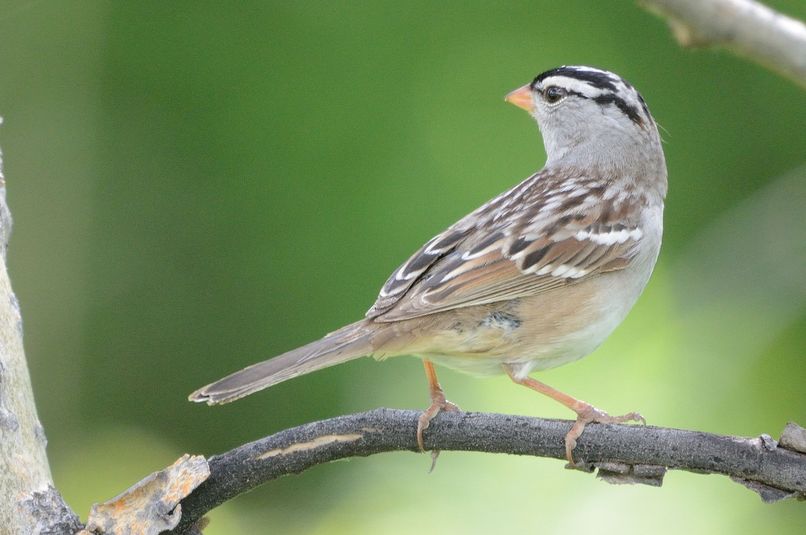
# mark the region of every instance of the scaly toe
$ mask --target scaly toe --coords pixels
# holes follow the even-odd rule
[[[632,412],[623,415],[615,416],[611,416],[602,411],[598,411],[603,416],[593,419],[592,422],[605,423],[624,423],[633,421],[634,422],[639,422],[646,426],[646,420],[640,413]]]
[[[590,405],[587,405],[577,412],[577,419],[569,431],[565,438],[565,443],[566,457],[571,466],[575,465],[573,458],[573,451],[577,444],[577,440],[581,435],[588,423],[618,424],[632,421],[639,422],[646,426],[646,421],[640,413],[632,412],[618,416],[612,416],[605,412]]]
[[[419,416],[416,436],[419,449],[423,452],[425,451],[423,433],[429,426],[432,419],[438,415],[440,411],[453,412],[462,410],[455,404],[443,398],[432,400],[432,404]]]
[[[461,411],[460,407],[457,405],[447,400],[445,400],[441,410],[448,412],[457,412]]]
[[[632,421],[641,423],[646,425],[646,420],[639,412],[631,412],[623,415],[613,416],[604,411],[592,406],[588,406],[578,412],[578,416],[577,421],[584,421],[584,423],[602,423],[606,424],[615,423],[624,423]]]

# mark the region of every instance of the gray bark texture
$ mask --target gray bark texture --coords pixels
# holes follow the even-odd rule
[[[19,306],[10,284],[6,264],[6,253],[11,232],[12,221],[6,202],[5,180],[2,171],[2,155],[0,152],[0,532],[4,535],[27,535],[43,533],[60,533],[47,528],[60,525],[78,526],[77,519],[64,504],[54,487],[46,454],[46,438],[37,414],[23,346],[22,321]]]
[[[598,468],[598,476],[611,483],[638,483],[660,486],[667,468],[726,475],[758,493],[765,502],[806,497],[806,441],[801,427],[789,424],[780,441],[793,449],[786,449],[768,435],[752,438],[722,436],[701,432],[645,426],[589,424],[574,451],[576,468],[591,472]],[[372,411],[329,419],[286,430],[207,459],[211,476],[181,501],[182,519],[172,533],[185,535],[196,532],[196,524],[207,511],[266,482],[285,475],[299,473],[317,465],[340,459],[392,451],[418,451],[415,432],[420,411],[378,409]],[[573,422],[496,414],[453,412],[442,412],[433,420],[425,435],[426,448],[444,451],[472,451],[534,456],[565,459],[564,438]]]

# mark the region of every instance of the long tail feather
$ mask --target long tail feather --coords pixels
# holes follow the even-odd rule
[[[189,400],[197,402],[205,402],[209,405],[229,403],[253,393],[289,379],[327,367],[346,362],[372,353],[372,345],[373,329],[369,328],[365,322],[358,322],[342,328],[319,340],[243,369],[197,390],[189,396]]]

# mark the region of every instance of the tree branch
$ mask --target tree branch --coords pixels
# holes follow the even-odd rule
[[[639,0],[647,9],[667,19],[678,42],[685,47],[698,47],[721,46],[736,54],[756,62],[781,74],[806,88],[806,26],[803,22],[779,13],[753,0]]]
[[[40,533],[43,525],[77,527],[78,520],[65,504],[53,485],[45,449],[46,443],[44,431],[37,415],[32,388],[22,341],[22,321],[16,297],[12,289],[6,267],[6,252],[12,224],[11,216],[5,200],[6,194],[0,153],[0,530],[4,533]]]
[[[576,460],[584,459],[580,467],[589,471],[599,467],[599,476],[611,482],[660,485],[666,468],[727,475],[760,493],[766,502],[788,497],[806,497],[806,445],[802,435],[803,429],[794,425],[788,426],[786,439],[781,442],[794,449],[786,450],[765,434],[757,438],[743,438],[659,427],[591,424],[586,428],[575,451]],[[344,458],[393,451],[418,451],[415,434],[419,411],[379,409],[325,420],[282,431],[209,459],[210,477],[181,502],[182,520],[172,534],[194,533],[194,523],[213,508],[264,483],[285,475],[299,473],[317,465]],[[426,434],[426,448],[512,454],[564,459],[564,438],[572,422],[496,414],[444,412],[433,420]]]

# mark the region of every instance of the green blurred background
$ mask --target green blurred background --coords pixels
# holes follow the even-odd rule
[[[304,343],[363,315],[390,271],[418,246],[447,225],[541,166],[545,155],[536,127],[523,112],[502,102],[505,93],[559,64],[590,64],[616,71],[638,86],[664,130],[670,179],[664,250],[652,282],[625,324],[591,357],[539,377],[614,413],[641,410],[652,424],[742,435],[778,434],[788,419],[806,424],[806,229],[806,93],[788,81],[724,52],[680,50],[663,22],[628,1],[412,2],[84,2],[0,1],[0,143],[15,227],[9,255],[12,279],[24,313],[27,353],[56,483],[84,519],[91,503],[105,500],[186,452],[213,454],[293,425],[376,407],[423,408],[428,400],[420,363],[408,357],[379,364],[363,359],[291,381],[229,406],[210,408],[186,402],[188,392],[235,369]],[[323,466],[267,485],[214,511],[208,533],[411,533],[561,533],[795,533],[806,524],[804,503],[762,504],[757,496],[723,477],[670,472],[663,488],[609,486],[552,460],[446,452],[431,475],[427,455],[390,454]],[[439,374],[450,398],[465,409],[569,418],[563,407],[500,378],[479,380],[446,370]],[[778,0],[770,4],[806,19],[803,0]]]

